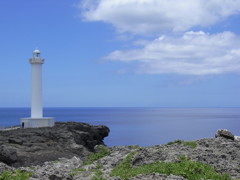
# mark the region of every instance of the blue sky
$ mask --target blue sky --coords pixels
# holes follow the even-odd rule
[[[0,107],[30,107],[31,70],[28,60],[32,55],[32,51],[37,47],[45,61],[43,67],[43,101],[45,107],[240,107],[240,1],[236,0],[99,0],[21,0],[1,0],[0,6]]]

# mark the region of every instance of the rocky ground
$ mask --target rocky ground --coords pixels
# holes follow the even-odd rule
[[[191,142],[177,141],[169,143],[165,145],[160,145],[144,148],[136,146],[127,146],[110,148],[101,146],[103,137],[107,135],[109,131],[106,127],[95,127],[98,135],[101,135],[102,139],[99,137],[97,142],[90,141],[86,148],[82,143],[80,144],[82,145],[79,152],[71,151],[70,155],[75,155],[70,158],[69,157],[59,158],[54,161],[47,161],[42,164],[40,163],[34,164],[27,167],[17,167],[24,172],[32,172],[31,180],[107,180],[121,180],[121,178],[117,176],[112,176],[111,171],[124,161],[129,154],[133,154],[130,161],[131,167],[136,168],[158,161],[165,162],[179,162],[179,157],[183,157],[189,160],[211,165],[219,174],[229,174],[234,179],[240,178],[240,142],[238,137],[234,137],[231,133],[226,130],[219,130],[216,134],[216,138],[206,138]],[[144,180],[182,180],[187,179],[181,176],[172,175],[166,175],[153,172],[154,173],[140,174],[128,179],[135,180],[139,179]],[[80,142],[91,137],[82,138],[81,133],[77,132],[79,136],[75,136],[67,145],[74,146],[70,143],[78,144],[75,142]],[[6,170],[15,171],[17,168],[2,163],[0,165],[0,173]],[[88,159],[81,155],[83,146],[89,154]],[[63,138],[73,136],[66,133]],[[68,147],[64,147],[67,148],[62,152],[68,152]],[[104,130],[102,134],[98,130]],[[91,155],[90,151],[95,151]],[[15,152],[19,152],[16,148]],[[13,165],[19,164],[15,162]],[[77,140],[78,137],[82,140]],[[36,153],[41,151],[36,150]],[[90,127],[84,124],[88,128]],[[57,139],[61,139],[61,136]],[[25,165],[28,163],[22,163]],[[33,158],[34,154],[31,155]]]
[[[71,158],[74,156],[78,156],[82,159],[86,158],[88,154],[94,151],[94,146],[104,144],[103,141],[104,137],[108,136],[109,128],[105,126],[92,126],[88,124],[83,123],[71,122],[63,123],[65,122],[57,122],[54,127],[19,129],[7,131],[0,131],[0,161],[11,166],[16,167],[35,165],[40,165],[47,161],[51,161],[58,160],[58,158]]]

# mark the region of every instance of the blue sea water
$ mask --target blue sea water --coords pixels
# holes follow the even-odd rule
[[[150,146],[158,144],[163,144],[177,139],[188,140],[194,140],[207,137],[213,137],[217,129],[227,129],[236,135],[240,135],[240,108],[44,108],[44,117],[55,117],[55,121],[73,121],[89,123],[95,125],[107,125],[110,129],[110,134],[104,141],[106,145],[110,146],[121,145],[131,145]],[[25,117],[29,117],[30,113],[30,108],[0,108],[0,127],[5,126],[19,125],[20,123],[19,119]]]

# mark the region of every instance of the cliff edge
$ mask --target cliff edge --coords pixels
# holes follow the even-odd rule
[[[7,180],[13,178],[11,177],[26,180],[124,180],[190,180],[208,179],[217,180],[227,180],[240,179],[240,139],[227,130],[218,130],[215,135],[215,138],[206,138],[194,141],[188,141],[178,140],[162,145],[158,145],[149,147],[129,146],[118,146],[111,148],[104,146],[103,138],[107,136],[109,132],[108,128],[104,126],[93,126],[82,123],[57,123],[57,127],[51,128],[27,129],[8,132],[1,132],[1,146],[0,160],[5,163],[0,163],[0,179]],[[6,161],[7,163],[13,166],[7,166]]]
[[[59,158],[71,158],[75,156],[79,157],[82,159],[86,158],[90,152],[93,152],[96,145],[104,145],[103,138],[109,135],[109,128],[105,126],[93,126],[85,123],[73,122],[56,122],[55,127],[35,128],[19,129],[7,131],[0,131],[0,161],[8,165],[15,167],[36,165],[40,165],[47,161],[53,161]]]

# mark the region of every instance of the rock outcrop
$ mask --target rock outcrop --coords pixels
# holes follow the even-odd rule
[[[0,161],[7,164],[15,167],[36,165],[40,165],[47,161],[53,161],[59,158],[71,158],[74,156],[78,156],[84,159],[90,152],[94,151],[94,146],[104,144],[103,141],[104,137],[108,136],[109,132],[109,128],[105,126],[92,126],[88,124],[83,123],[71,122],[56,122],[56,125],[53,127],[37,128],[19,129],[8,131],[0,131]]]
[[[222,137],[228,139],[234,140],[235,138],[233,134],[227,130],[225,129],[220,129],[216,132],[215,137],[217,138],[218,137]]]
[[[110,152],[110,154],[97,160],[90,164],[84,164],[81,159],[75,157],[71,159],[61,159],[57,162],[47,162],[42,166],[36,166],[29,168],[23,168],[24,171],[32,171],[34,174],[31,180],[41,179],[45,180],[53,178],[59,179],[80,180],[91,180],[96,177],[108,180],[123,180],[119,177],[112,177],[110,172],[132,152],[136,152],[131,161],[131,165],[133,168],[137,168],[147,164],[159,161],[166,162],[171,162],[178,163],[181,155],[191,160],[200,162],[211,165],[219,174],[228,174],[233,178],[240,178],[240,141],[234,141],[230,139],[222,137],[218,137],[216,138],[204,138],[193,142],[198,146],[194,147],[188,145],[182,141],[184,143],[172,143],[164,145],[160,145],[144,148],[136,146],[128,146],[108,148]],[[128,179],[131,180],[172,180],[185,180],[185,177],[173,175],[165,175],[157,173],[152,173],[148,174],[142,174]]]
[[[5,171],[13,171],[16,169],[14,168],[9,166],[1,162],[0,163],[0,174]]]
[[[240,141],[236,142],[232,140],[221,137],[216,138],[208,138],[195,141],[197,145],[196,148],[182,144],[160,145],[142,149],[140,152],[135,155],[132,162],[135,167],[139,167],[140,166],[158,161],[169,162],[178,162],[181,155],[191,160],[201,162],[210,165],[216,169],[216,171],[222,174],[229,174],[233,177],[240,178],[240,151],[239,153],[240,145]]]
[[[103,144],[103,138],[108,135],[109,129],[104,126],[92,126],[80,123],[58,123],[57,126],[59,126],[56,131],[61,131],[56,133],[53,129],[43,129],[47,135],[47,138],[42,134],[36,135],[38,131],[34,132],[30,129],[25,132],[19,131],[14,132],[20,137],[21,133],[26,134],[20,138],[13,138],[12,134],[5,134],[5,140],[1,147],[6,148],[8,147],[12,149],[4,153],[6,159],[8,152],[12,163],[15,159],[15,151],[17,155],[17,161],[11,164],[18,167],[20,163],[19,160],[28,160],[23,158],[28,156],[22,156],[24,149],[19,147],[28,147],[22,138],[31,139],[37,139],[32,142],[37,150],[28,150],[30,158],[38,159],[34,156],[38,155],[42,157],[50,157],[48,161],[43,163],[38,161],[34,164],[29,161],[23,164],[29,166],[18,168],[24,172],[32,172],[32,176],[29,180],[61,180],[90,180],[95,179],[118,180],[123,180],[119,176],[115,176],[110,172],[130,156],[129,166],[125,164],[128,169],[137,168],[141,168],[152,163],[158,162],[173,163],[180,163],[182,158],[188,161],[195,161],[212,166],[215,171],[222,175],[229,174],[231,178],[240,178],[240,141],[230,138],[231,134],[229,131],[223,130],[229,136],[223,135],[221,130],[218,131],[216,138],[206,138],[190,142],[180,141],[180,140],[163,145],[158,145],[150,147],[129,146],[115,147],[111,148],[95,145],[99,144]],[[134,177],[130,177],[129,180],[185,180],[188,178],[182,174],[181,175],[161,174],[158,172],[151,172],[147,174],[138,174]],[[17,169],[0,163],[0,172],[4,170],[9,170],[13,171]],[[61,156],[65,158],[60,158],[56,161],[52,161],[56,156],[51,159],[50,152],[54,154],[53,150],[59,157]],[[92,151],[97,153],[86,161],[84,157]],[[48,150],[44,151],[44,143],[51,143]],[[33,134],[36,136],[33,138],[29,136]],[[103,147],[104,151],[100,152]],[[62,156],[65,152],[66,156]],[[127,170],[122,173],[127,173]],[[44,139],[50,140],[48,142]],[[39,149],[42,144],[41,150]],[[48,156],[42,156],[47,154]],[[36,141],[38,145],[36,146]]]

